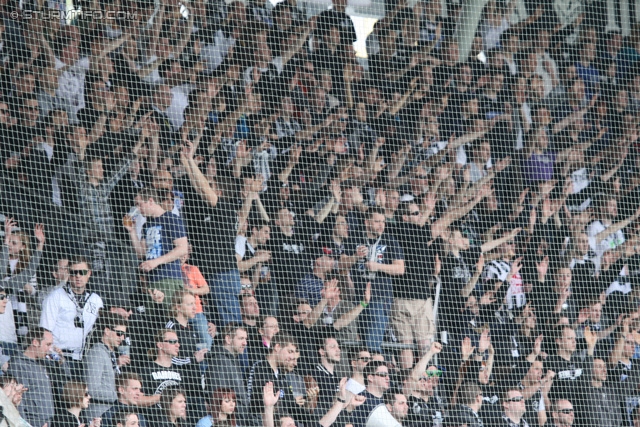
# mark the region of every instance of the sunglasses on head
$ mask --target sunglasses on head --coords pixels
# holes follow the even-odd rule
[[[69,270],[70,277],[71,276],[76,276],[80,275],[81,276],[85,276],[88,274],[89,270],[87,269],[71,269],[73,270]]]
[[[440,377],[442,376],[442,370],[431,370],[425,372],[427,378]]]

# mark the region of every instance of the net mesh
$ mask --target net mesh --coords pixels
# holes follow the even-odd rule
[[[282,2],[259,0],[0,0],[0,281],[0,426],[17,427],[405,426],[528,427],[634,427],[640,424],[640,220],[640,146],[638,140],[640,97],[640,2],[625,0],[355,0],[286,0]]]

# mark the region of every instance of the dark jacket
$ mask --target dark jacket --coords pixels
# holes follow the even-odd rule
[[[223,347],[221,346],[213,349],[209,366],[207,382],[207,391],[210,393],[219,388],[229,388],[234,390],[236,394],[236,413],[240,419],[244,419],[248,413],[249,401],[246,384],[244,380],[244,373],[238,357],[234,355]]]
[[[449,412],[445,418],[444,421],[445,426],[450,426],[467,425],[467,427],[484,427],[484,422],[472,409],[467,406],[463,405],[455,405]]]

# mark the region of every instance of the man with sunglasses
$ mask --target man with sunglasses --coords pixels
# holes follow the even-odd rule
[[[502,400],[503,412],[502,419],[497,422],[496,425],[507,427],[529,427],[528,422],[523,417],[526,412],[526,408],[525,399],[520,390],[516,388],[511,388],[504,392]]]
[[[76,257],[69,262],[69,280],[67,286],[55,290],[44,300],[40,322],[40,326],[52,332],[54,337],[54,345],[61,349],[66,358],[77,362],[82,360],[83,352],[88,334],[90,333],[98,317],[98,312],[104,305],[101,297],[97,294],[87,290],[87,285],[92,274],[90,262],[81,257]]]
[[[127,328],[127,322],[122,316],[107,312],[100,315],[98,323],[102,330],[101,340],[88,350],[85,356],[85,380],[91,397],[91,403],[84,413],[91,419],[101,417],[118,399],[115,379],[120,373],[120,366],[129,361],[127,355],[119,358],[117,352],[120,345],[125,337]]]
[[[570,400],[562,399],[558,399],[553,403],[552,412],[552,416],[553,422],[545,424],[545,426],[552,427],[572,427],[575,419],[575,414],[573,406]]]
[[[443,371],[431,364],[426,370],[421,372],[416,381],[412,374],[405,379],[405,388],[409,388],[405,392],[408,397],[409,412],[407,418],[407,425],[431,425],[438,427],[442,425],[446,406],[446,402],[437,392],[437,388],[439,380],[442,376]]]
[[[347,390],[355,394],[360,394],[366,389],[365,385],[365,379],[363,374],[363,370],[372,359],[370,352],[364,347],[359,347],[351,349],[349,359],[352,370],[351,376],[347,384]]]
[[[390,387],[390,379],[389,370],[385,362],[377,361],[371,361],[365,367],[363,373],[366,385],[366,390],[360,394],[366,398],[364,403],[356,408],[352,414],[351,421],[354,427],[366,427],[371,414],[377,406],[384,404],[383,395]]]

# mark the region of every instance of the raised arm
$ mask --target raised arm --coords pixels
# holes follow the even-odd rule
[[[186,171],[192,185],[195,189],[211,207],[215,207],[217,204],[219,199],[218,194],[214,189],[212,189],[207,179],[200,170],[194,159],[195,146],[190,141],[185,141],[185,145],[180,155],[180,159]]]

